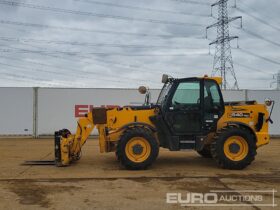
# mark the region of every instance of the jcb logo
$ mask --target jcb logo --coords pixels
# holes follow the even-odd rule
[[[77,118],[86,116],[84,115],[89,112],[93,109],[94,105],[75,105],[75,117]],[[98,107],[112,108],[121,107],[117,105],[102,105]]]

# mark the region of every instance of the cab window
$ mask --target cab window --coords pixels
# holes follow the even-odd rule
[[[206,110],[209,109],[220,109],[218,108],[222,107],[223,101],[222,103],[222,98],[220,94],[218,85],[216,82],[209,80],[205,80],[205,85],[204,90],[206,91],[203,91],[208,93],[206,94],[204,94],[204,106]]]
[[[189,82],[181,82],[178,86],[176,90],[172,99],[172,105],[174,106],[178,105],[185,106],[192,105],[196,105],[200,103],[200,85],[199,81],[193,81]]]

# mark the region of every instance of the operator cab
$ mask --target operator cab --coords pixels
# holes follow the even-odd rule
[[[206,137],[210,133],[216,131],[218,121],[224,113],[224,103],[221,91],[219,85],[219,78],[214,78],[204,77],[198,78],[198,77],[178,79],[171,78],[164,74],[162,81],[164,85],[158,98],[157,105],[161,113],[153,119],[151,119],[156,125],[159,136],[160,134],[165,141],[160,143],[165,144],[167,148],[170,148],[170,141],[171,143],[172,150],[177,150],[182,149],[181,144],[183,142],[190,143],[187,148],[193,149],[197,137],[202,138]]]

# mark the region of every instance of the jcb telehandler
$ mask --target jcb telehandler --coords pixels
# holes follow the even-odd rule
[[[69,130],[65,129],[55,132],[55,162],[57,166],[66,166],[80,158],[82,148],[95,126],[98,129],[100,152],[115,152],[120,163],[128,169],[144,169],[151,165],[157,158],[160,147],[167,148],[172,151],[191,149],[195,150],[204,157],[215,159],[220,167],[228,169],[242,169],[249,165],[255,158],[257,148],[269,143],[268,123],[272,122],[266,106],[274,105],[274,101],[267,99],[263,105],[254,101],[234,102],[224,103],[222,94],[219,86],[222,80],[218,77],[208,77],[175,79],[163,74],[162,80],[164,84],[156,104],[150,104],[149,99],[149,90],[143,86],[139,88],[139,92],[146,94],[146,100],[144,106],[126,106],[119,108],[96,108],[78,120],[76,134],[71,134]]]

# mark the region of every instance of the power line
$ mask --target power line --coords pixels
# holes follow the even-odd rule
[[[52,74],[56,74],[73,78],[74,75],[76,78],[78,73],[78,78],[79,77],[87,79],[92,77],[90,77],[81,75],[79,73],[85,73],[90,75],[93,74],[95,79],[96,77],[95,75],[105,76],[104,77],[112,76],[111,74],[109,75],[104,73],[100,73],[89,71],[78,69],[80,70],[69,68],[70,67],[65,68],[47,64],[42,63],[38,62],[28,61],[20,59],[16,59],[9,57],[4,56],[0,56],[0,58],[3,58],[15,61],[20,61],[34,64],[43,66],[48,67],[56,68],[60,70],[67,71],[67,72],[51,71],[41,69],[33,68],[28,67],[29,70],[48,73]],[[129,77],[118,76],[118,78],[128,80],[147,82],[155,82],[153,81],[145,80],[129,78]],[[0,64],[0,65],[4,65],[17,68],[22,68],[22,67],[9,64],[1,63]],[[75,74],[71,76],[67,73],[71,72]],[[102,78],[101,80],[103,80]]]
[[[127,65],[120,63],[112,61],[105,60],[99,59],[94,59],[95,61],[99,61],[105,63],[103,64],[109,65],[109,63],[111,68],[111,64],[116,65],[118,65],[122,67],[123,68],[121,69],[126,68],[130,71],[141,72],[152,74],[157,73],[161,73],[161,74],[165,73],[169,73],[161,70],[149,69],[146,67],[144,67],[136,65]],[[45,56],[49,56],[57,59],[58,58],[62,59],[69,60],[73,61],[72,57],[71,59],[56,55],[42,53],[38,53]],[[89,59],[93,60],[92,58],[78,55],[74,57]],[[172,74],[176,73],[177,74],[185,75],[184,73],[180,72],[172,71]],[[92,65],[97,63],[93,63],[82,61],[83,63]],[[92,73],[92,72],[85,71],[85,73]],[[80,59],[79,62],[81,62]],[[96,65],[101,65],[99,64],[98,64]],[[100,66],[105,66],[103,65],[102,65]],[[93,71],[94,75],[95,73]],[[129,78],[128,78],[126,79],[131,79]],[[17,53],[16,50],[15,52]],[[27,49],[26,51],[28,51]],[[32,51],[31,53],[33,53]],[[119,66],[118,68],[120,68]],[[76,71],[75,69],[74,71]],[[144,81],[146,81],[145,79]]]
[[[91,52],[71,51],[52,51],[34,50],[28,50],[24,49],[16,51],[8,49],[0,49],[1,52],[5,52],[7,53],[11,52],[24,53],[44,53],[59,54],[63,54],[75,56],[82,54],[92,55],[107,56],[119,56],[138,57],[160,57],[171,56],[180,57],[184,56],[203,55],[208,55],[208,53],[196,53],[192,52],[191,54],[177,53],[179,54],[135,54],[117,53],[111,53],[95,52]]]
[[[19,66],[17,65],[4,63],[0,62],[0,65],[8,66],[9,67],[18,69],[22,71],[24,71],[30,73],[30,69],[32,71],[48,73],[56,75],[60,75],[64,77],[77,78],[77,77],[80,78],[88,79],[90,78],[96,80],[106,81],[118,83],[124,83],[124,81],[108,79],[98,78],[96,78],[96,75],[100,75],[105,77],[107,75],[102,75],[98,73],[94,72],[90,72],[93,74],[93,77],[91,77],[80,75],[72,75],[72,76],[68,74],[56,71],[51,71],[47,70],[30,68],[26,69],[26,67]],[[136,82],[142,81],[140,80],[136,79],[126,78],[124,78],[122,79],[136,81]],[[78,71],[75,71],[75,73],[78,73]],[[146,80],[142,80],[143,82],[144,81],[147,82]],[[43,79],[38,79],[40,80],[42,80]],[[89,73],[88,71],[87,73]],[[37,79],[39,78],[35,78]]]
[[[242,9],[238,7],[236,9],[246,15],[264,24],[265,25],[269,26],[274,29],[280,31],[280,28],[273,25],[269,22],[264,20],[264,19],[258,17],[253,15]]]
[[[244,27],[242,31],[261,40],[265,41],[276,46],[280,47],[280,43],[278,43],[274,41],[268,39],[262,36],[247,29],[244,29]]]
[[[129,69],[129,71],[134,71],[147,73],[154,74],[155,72],[160,73],[168,73],[161,70],[153,69],[133,64],[134,65],[129,64],[129,65],[121,63],[115,61],[105,60],[95,58],[79,55],[75,55],[75,59],[76,58],[85,59],[90,59],[90,61],[99,61],[105,63],[103,64],[112,65],[112,64],[115,65],[121,66],[122,69],[125,68]],[[50,53],[42,52],[37,52],[36,55],[40,54],[39,55],[51,57],[57,59],[61,59],[73,62],[74,61],[72,56],[74,56],[74,55],[67,55],[61,56],[64,54],[60,55],[55,55]],[[21,50],[30,51],[30,53],[35,53],[32,51],[20,48],[12,47],[9,46],[9,48],[16,50]],[[82,60],[82,64],[83,63],[91,65],[94,63],[83,61]],[[184,75],[182,72],[171,71],[174,73]],[[37,48],[39,47],[28,44],[23,44],[25,45]],[[71,58],[67,58],[64,56],[71,56]],[[12,51],[16,53],[18,52],[16,51]],[[78,62],[81,62],[79,59]]]
[[[113,75],[111,74],[101,73],[85,70],[81,70],[80,68],[77,72],[77,69],[67,67],[67,68],[62,67],[53,65],[46,64],[38,62],[22,60],[21,58],[21,61],[30,63],[43,66],[48,67],[54,68],[67,71],[66,73],[71,72],[75,74],[82,72],[87,74],[91,74],[103,76],[108,77]],[[134,79],[129,77],[119,76],[118,74],[118,78],[123,79],[135,81],[148,82],[155,83],[155,81],[140,79]],[[0,56],[0,58],[3,58],[12,60],[17,61],[17,60],[10,57],[2,56]],[[86,77],[82,77],[87,79],[88,77],[87,75]],[[94,63],[97,65],[102,66],[102,65]],[[52,72],[52,73],[56,73],[57,71],[56,72]],[[64,74],[65,73],[61,74],[64,75]],[[50,71],[49,73],[51,73]]]
[[[181,47],[176,46],[174,47],[170,46],[152,45],[129,45],[105,43],[95,43],[83,42],[79,42],[56,40],[52,40],[32,39],[19,38],[9,37],[0,37],[0,40],[6,41],[21,42],[43,43],[48,44],[67,45],[87,46],[102,47],[108,47],[127,48],[157,48],[176,49],[202,49],[200,48],[190,48],[179,46]]]
[[[273,72],[268,72],[264,70],[261,70],[251,66],[238,62],[235,61],[235,65],[236,63],[237,65],[248,69],[249,70],[256,72],[258,72],[266,74],[273,74]]]
[[[163,10],[148,8],[136,6],[126,5],[121,4],[117,4],[106,2],[102,2],[90,0],[75,0],[73,1],[87,3],[92,4],[108,6],[116,7],[120,8],[124,8],[129,9],[143,11],[153,12],[164,13],[175,14],[179,15],[196,16],[206,17],[210,17],[210,15],[198,14],[186,12],[178,11],[167,10]]]
[[[13,83],[17,82],[21,82],[30,84],[31,83],[27,81],[33,81],[35,80],[27,79],[19,79],[17,76],[17,79],[15,74],[12,75],[12,76],[8,74],[9,75],[5,74],[4,77],[3,76],[0,80],[2,80],[6,82],[8,80],[13,82]],[[3,85],[3,83],[0,84],[2,84],[1,87],[8,87],[7,85]],[[45,83],[41,82],[35,81],[40,84],[40,83],[44,84]],[[15,87],[14,84],[13,87]]]
[[[260,11],[256,9],[253,8],[253,7],[243,3],[245,2],[243,1],[239,1],[238,4],[243,5],[241,6],[245,7],[246,10],[250,10],[255,13],[260,14]],[[267,18],[267,19],[271,19],[272,18],[268,16],[263,14],[262,12],[261,16],[263,16]],[[265,11],[263,9],[265,8],[262,8],[262,11]],[[253,4],[256,5],[258,4]]]
[[[36,81],[37,84],[42,84],[48,87],[54,87],[54,85],[49,83],[45,80],[41,80],[40,78],[27,76],[26,75],[22,75],[10,73],[2,73],[2,75],[6,77],[2,78],[5,80],[9,80],[14,82],[16,81],[21,82],[25,82],[30,81],[29,84],[32,82]],[[60,87],[61,86],[61,82],[59,82]]]
[[[147,72],[148,73],[153,74],[156,72],[163,73],[167,73],[163,71],[156,71],[155,69],[145,70],[142,66],[132,65],[126,65],[119,63],[108,61],[109,60],[93,59],[95,60],[103,62],[106,64],[109,64],[111,68],[111,64],[117,65],[121,65],[122,68],[121,69],[125,68],[129,69],[129,71],[143,72]],[[30,61],[22,60],[25,62],[31,63],[33,64],[45,66],[49,67],[53,67],[64,71],[63,67],[60,67],[48,64],[39,63],[39,62]],[[67,69],[64,69],[66,70],[75,73],[79,72],[83,72],[89,74],[98,75],[97,73],[89,71],[81,70],[74,69],[67,67]],[[42,54],[42,55],[49,56],[56,58],[62,58],[68,60],[69,60],[69,58],[67,59],[63,57],[55,55],[46,54]],[[9,59],[14,61],[18,61],[20,59],[9,58],[11,57],[2,56],[2,58],[4,58]],[[123,79],[129,80],[133,80],[140,81],[140,80],[139,79],[135,79],[120,77]],[[52,72],[42,70],[46,73],[52,73],[54,74],[58,71]],[[87,58],[92,60],[92,58],[83,56],[78,56],[78,57],[83,58]],[[110,75],[100,74],[99,75],[104,76],[108,77],[113,75]],[[182,74],[184,73],[173,71],[171,72],[173,73]],[[84,63],[93,64],[93,63],[82,61]],[[150,81],[148,80],[143,80],[145,79],[141,80],[142,81],[145,82]],[[67,74],[67,71],[65,74],[63,72],[62,76],[63,75]],[[70,60],[73,61],[72,57]],[[76,59],[77,56],[75,56]],[[137,68],[137,70],[134,69]],[[14,48],[17,49],[19,48]],[[96,64],[99,65],[101,64]]]
[[[30,71],[32,72],[36,71],[34,72],[39,72],[39,73],[43,72],[44,73],[48,73],[58,75],[67,76],[65,77],[70,76],[66,74],[61,72],[56,71],[42,70],[44,69],[30,68],[29,66],[27,70],[26,67],[19,66],[17,65],[4,63],[0,62],[0,65],[8,66],[9,67],[14,68],[25,71],[26,72],[30,73]],[[14,59],[12,59],[15,61],[18,61]]]
[[[64,69],[64,67],[52,65],[39,62],[29,60],[25,60],[17,58],[16,59],[12,57],[9,57],[1,55],[0,58],[2,58],[14,61],[20,61],[30,63],[36,65],[44,66],[47,67],[56,68],[62,70],[60,69]],[[73,69],[70,67],[69,69],[69,65],[67,68],[68,69],[75,70],[73,71],[77,72],[77,69]]]
[[[16,81],[18,78],[22,78],[26,80],[27,79],[31,81],[35,81],[43,84],[44,83],[48,82],[48,80],[39,78],[40,77],[36,77],[24,74],[23,75],[18,72],[16,73],[18,74],[16,74],[9,72],[3,72],[3,70],[0,71],[2,71],[1,75],[6,76],[8,76],[15,79]],[[0,63],[0,65],[9,66],[7,67],[14,68],[19,69],[19,68],[11,66],[11,65],[3,63]],[[25,72],[28,70],[21,68],[20,69],[25,71]],[[49,81],[51,81],[50,79]]]
[[[248,11],[252,10],[251,11],[256,14],[260,14],[260,11],[252,8],[252,7],[245,4],[244,5],[244,1],[240,2],[239,0],[238,4],[242,5],[242,7],[245,7],[246,11],[248,10]],[[271,19],[272,18],[267,16],[267,15],[262,14],[260,15],[270,20],[269,21],[269,22],[272,26],[273,24],[275,28],[276,27],[275,24],[278,25],[280,24],[278,23],[276,23],[272,24]],[[238,8],[241,9],[242,9],[242,8]]]
[[[263,56],[257,54],[247,50],[239,48],[241,51],[252,56],[259,58],[271,63],[278,65],[280,65],[280,62],[273,60],[269,58],[267,58]]]
[[[189,0],[170,0],[173,1],[181,3],[193,4],[202,5],[208,6],[212,5],[209,3],[197,1]]]
[[[11,25],[28,27],[45,28],[53,29],[58,30],[64,30],[77,31],[81,32],[81,31],[85,32],[94,33],[100,33],[110,35],[114,34],[115,35],[135,36],[148,37],[158,37],[166,39],[173,38],[187,38],[191,37],[191,36],[185,35],[163,35],[140,33],[121,32],[106,30],[101,30],[89,29],[73,27],[57,26],[41,24],[31,23],[15,21],[4,20],[0,20],[0,24],[4,24]],[[203,39],[203,37],[202,36],[198,37],[193,37],[193,35],[192,38],[199,39]]]
[[[236,62],[234,63],[240,66],[255,72],[258,72],[263,73],[267,75],[268,74],[272,74],[274,73],[270,73],[266,71],[265,71],[252,67],[245,64],[239,63],[240,62]]]
[[[23,7],[25,8],[42,10],[62,13],[79,15],[86,16],[92,16],[102,18],[119,19],[117,20],[132,21],[145,22],[158,24],[162,24],[183,26],[188,25],[198,27],[203,26],[202,24],[196,23],[179,22],[173,21],[168,21],[152,19],[142,18],[136,18],[123,16],[113,15],[95,13],[75,10],[70,10],[59,8],[46,6],[34,4],[24,3],[20,2],[8,1],[0,0],[0,4],[11,6]]]
[[[57,59],[62,59],[73,62],[75,58],[81,58],[76,62],[82,62],[89,65],[93,64],[92,61],[99,61],[107,65],[116,65],[121,67],[118,67],[122,69],[125,68],[130,70],[128,71],[134,71],[147,73],[152,74],[157,73],[164,74],[162,73],[175,74],[185,75],[187,74],[181,72],[172,70],[172,73],[167,71],[159,70],[152,68],[147,67],[147,66],[132,64],[126,64],[114,61],[101,59],[99,58],[94,58],[82,55],[73,55],[63,54],[57,55],[59,54],[53,54],[50,52],[38,52],[34,54],[39,55],[51,57]],[[28,43],[19,43],[20,45],[24,45],[39,49],[45,50],[46,48],[39,47]],[[23,51],[21,50],[30,51],[30,53],[35,53],[32,51],[16,47],[14,47],[8,46],[10,49],[16,50],[15,53],[19,53],[16,51]],[[92,62],[87,62],[81,59],[88,59]],[[67,58],[64,56],[71,56],[71,58]],[[195,75],[197,74],[188,73],[188,74]],[[3,45],[4,47],[8,47],[4,45]]]

